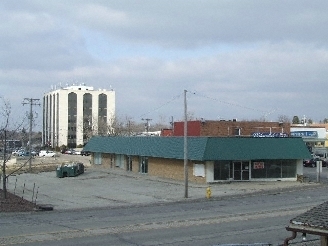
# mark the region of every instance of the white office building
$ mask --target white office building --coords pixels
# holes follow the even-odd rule
[[[75,85],[57,88],[48,93],[44,94],[43,101],[43,145],[48,145],[54,148],[63,146],[64,145],[71,149],[85,144],[92,135],[109,135],[113,130],[112,125],[115,115],[115,92],[112,90],[100,89],[96,90],[91,86],[83,85]]]

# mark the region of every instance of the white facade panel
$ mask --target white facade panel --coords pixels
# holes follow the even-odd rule
[[[309,137],[322,139],[326,138],[326,130],[325,128],[303,127],[292,127],[291,126],[290,131],[292,135],[295,134],[295,135],[298,134],[300,138],[301,137],[305,137],[303,138]],[[312,135],[314,136],[311,136]]]

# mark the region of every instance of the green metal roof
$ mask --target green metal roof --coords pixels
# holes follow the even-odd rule
[[[187,137],[188,155],[188,159],[201,161],[212,160],[248,160],[271,159],[303,159],[310,158],[310,154],[302,138],[263,138],[241,137]],[[93,136],[84,148],[84,150],[96,153],[105,153],[120,154],[136,156],[143,156],[165,158],[180,159],[184,159],[184,137],[115,137]]]

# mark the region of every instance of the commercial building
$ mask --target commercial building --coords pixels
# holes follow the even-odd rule
[[[112,130],[112,124],[115,114],[115,92],[112,90],[100,89],[96,90],[91,86],[82,85],[73,85],[65,87],[56,88],[48,93],[44,94],[43,101],[43,145],[47,145],[54,148],[63,146],[64,145],[69,148],[73,148],[84,145],[93,135],[104,135],[110,133]]]
[[[229,181],[295,181],[303,175],[303,159],[310,158],[310,154],[306,146],[301,138],[294,138],[286,137],[282,138],[238,137],[188,137],[185,146],[184,137],[108,137],[93,136],[83,149],[92,153],[91,158],[93,165],[110,169],[117,168],[142,174],[180,180],[184,180],[185,148],[187,145],[188,175],[188,180],[195,182],[206,183]]]

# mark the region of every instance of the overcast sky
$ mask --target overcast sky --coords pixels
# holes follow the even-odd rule
[[[327,109],[328,99],[328,0],[273,0],[203,0],[145,0],[141,1],[109,0],[78,1],[66,0],[47,1],[41,0],[2,0],[0,6],[0,95],[10,101],[14,115],[24,115],[30,108],[22,105],[23,98],[33,98],[42,100],[43,94],[60,85],[85,84],[96,89],[114,89],[116,93],[116,112],[118,117],[128,117],[138,122],[143,118],[149,118],[156,122],[162,120],[167,124],[171,119],[182,120],[184,111],[184,90],[187,90],[187,111],[196,118],[204,118],[208,120],[226,119],[251,120],[264,118],[270,121],[277,121],[279,116],[286,115],[291,119],[295,115],[310,118],[317,122],[328,117]],[[42,105],[34,107],[41,123]]]

